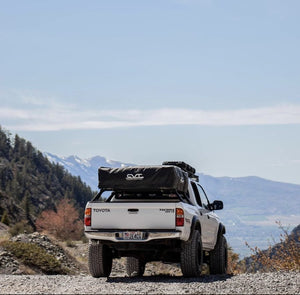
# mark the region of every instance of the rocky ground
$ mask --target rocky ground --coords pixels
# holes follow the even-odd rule
[[[26,275],[0,275],[0,294],[94,294],[194,294],[294,294],[299,294],[300,290],[300,273],[290,272],[278,272],[276,273],[267,273],[245,274],[233,276],[203,276],[199,278],[189,278],[165,276],[151,276],[140,278],[117,277],[96,279],[86,275],[74,276],[47,276],[36,275],[32,276]]]
[[[41,247],[54,256],[58,260],[60,261],[64,268],[66,268],[73,274],[88,274],[87,259],[88,247],[88,243],[84,243],[80,241],[69,243],[60,242],[52,238],[51,240],[48,236],[37,233],[29,234],[21,234],[10,239],[11,241],[20,242],[33,243]],[[25,274],[42,274],[37,269],[33,269],[28,266],[24,265],[10,253],[0,247],[0,274],[12,274],[16,275]],[[156,262],[146,264],[145,276],[163,275],[180,276],[182,275],[180,268],[176,265],[168,265]],[[125,265],[125,258],[114,259],[111,277],[126,276]]]
[[[128,278],[125,271],[125,258],[114,260],[112,272],[110,277],[97,279],[93,278],[88,274],[87,263],[88,244],[81,241],[69,243],[63,243],[40,234],[34,233],[27,235],[20,235],[11,239],[15,241],[34,243],[42,247],[57,258],[62,264],[70,270],[73,275],[45,275],[23,264],[10,253],[0,248],[0,294],[102,294],[155,294],[159,293],[174,294],[193,294],[197,293],[210,294],[300,294],[300,272],[282,272],[247,274],[232,276],[228,275],[222,276],[210,276],[204,275],[198,278],[183,278],[180,269],[177,265],[167,265],[156,262],[147,264],[144,278]]]

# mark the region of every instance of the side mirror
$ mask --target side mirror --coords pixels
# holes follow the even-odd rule
[[[223,202],[218,200],[216,200],[211,204],[209,204],[209,209],[212,210],[219,210],[223,209]]]

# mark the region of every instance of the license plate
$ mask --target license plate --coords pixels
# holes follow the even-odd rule
[[[139,231],[129,231],[127,232],[122,232],[120,235],[121,239],[126,240],[143,240],[144,238],[144,233]]]

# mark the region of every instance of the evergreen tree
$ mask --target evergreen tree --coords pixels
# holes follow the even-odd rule
[[[9,159],[10,157],[10,139],[9,134],[8,132],[3,130],[0,124],[0,158],[2,157],[6,159]]]
[[[29,225],[34,226],[34,221],[39,214],[44,210],[54,210],[55,204],[66,196],[74,200],[74,206],[80,210],[80,216],[82,216],[86,201],[91,199],[93,195],[91,189],[82,182],[80,178],[73,176],[58,164],[50,163],[48,159],[29,142],[15,134],[13,142],[10,138],[10,134],[6,131],[3,131],[0,125],[0,193],[3,192],[7,198],[6,202],[0,199],[1,207],[7,210],[8,216],[13,216],[11,223],[21,222],[23,217]],[[24,212],[24,214],[15,214],[18,212]]]
[[[23,201],[23,207],[25,218],[26,221],[29,226],[31,226],[34,231],[36,230],[36,226],[31,217],[31,205],[32,207],[30,195],[29,191],[26,191],[25,194]]]
[[[3,214],[1,219],[1,223],[3,223],[9,226],[10,224],[10,222],[7,211],[5,210]]]

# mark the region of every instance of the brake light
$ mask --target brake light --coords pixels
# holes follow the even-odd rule
[[[84,222],[85,226],[91,226],[91,208],[87,208],[85,209]]]
[[[176,226],[184,226],[184,213],[183,209],[179,208],[176,208]]]

